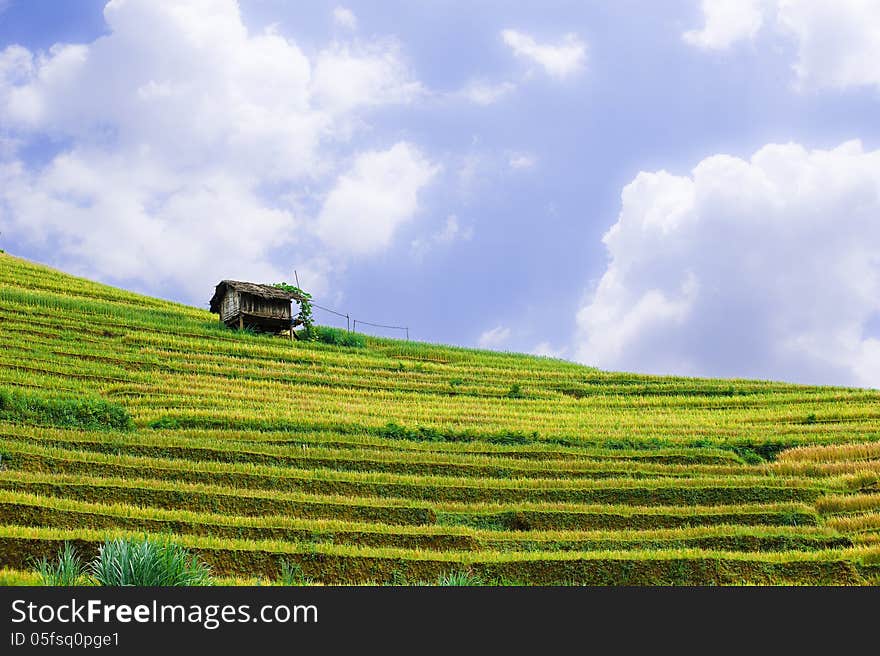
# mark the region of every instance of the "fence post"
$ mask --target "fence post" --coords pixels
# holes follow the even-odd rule
[[[353,320],[353,331],[356,331],[356,327],[357,321],[355,320],[357,319]]]
[[[348,314],[346,314],[347,324],[347,331],[350,332],[351,332],[351,325],[350,318]]]
[[[409,330],[407,326],[406,329],[406,341],[409,341]]]

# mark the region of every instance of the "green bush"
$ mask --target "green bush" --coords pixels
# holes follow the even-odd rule
[[[319,338],[313,323],[312,302],[311,303],[312,296],[297,286],[283,282],[273,284],[274,287],[296,295],[300,298],[297,302],[300,308],[297,318],[303,327],[303,330],[296,334],[298,339],[308,341],[313,341]]]
[[[317,341],[337,346],[360,348],[365,347],[365,339],[363,334],[351,332],[346,330],[330,327],[318,326],[314,328]]]
[[[444,431],[431,427],[422,426],[412,429],[399,425],[394,422],[388,422],[385,426],[374,429],[374,433],[384,438],[417,441],[444,442],[471,442],[479,440],[502,445],[527,444],[539,441],[539,434],[536,430],[527,435],[521,432],[505,430],[495,433],[478,434],[468,429],[463,431]],[[544,440],[549,443],[554,440]]]
[[[155,429],[177,429],[181,428],[181,424],[178,419],[169,417],[162,417],[152,421],[148,425],[149,427]]]
[[[730,448],[735,453],[747,464],[762,464],[766,460],[759,454],[749,447],[737,447],[739,446]]]
[[[0,389],[0,420],[29,424],[71,427],[98,430],[106,429],[127,430],[133,428],[133,422],[125,407],[97,398],[65,398],[33,395],[14,390]]]
[[[91,563],[89,569],[96,582],[104,586],[195,586],[212,585],[209,567],[182,546],[168,541],[161,541],[145,538],[141,540],[121,539],[107,540],[100,548],[98,556]]]

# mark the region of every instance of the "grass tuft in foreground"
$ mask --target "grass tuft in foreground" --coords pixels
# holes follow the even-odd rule
[[[69,542],[65,542],[55,561],[50,561],[45,557],[36,562],[36,568],[42,585],[49,586],[74,586],[88,583],[87,569],[76,550]]]
[[[187,549],[170,541],[144,537],[143,539],[121,538],[106,541],[99,549],[98,555],[87,565],[71,543],[65,542],[54,562],[44,558],[36,562],[36,566],[42,585],[51,586],[97,585],[104,586],[204,586],[213,584],[210,568]]]
[[[210,568],[183,547],[169,541],[162,541],[145,538],[139,541],[130,539],[118,538],[105,542],[100,548],[98,556],[91,563],[90,572],[98,585],[107,586],[203,586],[212,584]]]

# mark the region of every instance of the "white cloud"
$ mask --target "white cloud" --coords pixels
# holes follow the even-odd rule
[[[492,83],[482,80],[472,80],[461,90],[460,95],[476,105],[487,106],[495,103],[511,93],[516,89],[516,85],[511,82]]]
[[[531,352],[532,355],[551,358],[562,358],[568,350],[564,347],[560,348],[554,348],[548,341],[542,341],[533,348]]]
[[[702,0],[701,7],[705,23],[701,29],[687,31],[682,36],[687,43],[704,49],[724,49],[741,40],[753,38],[758,32],[764,20],[764,10],[767,0]]]
[[[510,337],[511,333],[510,329],[501,325],[497,326],[484,332],[478,337],[478,347],[485,349],[496,349],[504,344]]]
[[[401,141],[388,150],[363,153],[357,157],[350,171],[340,177],[325,201],[318,219],[317,232],[322,239],[339,250],[353,254],[367,254],[375,252],[388,245],[396,228],[401,224],[412,219],[418,209],[418,193],[438,173],[438,167],[430,162],[411,144]]]
[[[10,214],[13,234],[37,246],[64,243],[64,254],[75,268],[100,272],[116,279],[133,279],[155,286],[172,276],[183,293],[200,300],[210,279],[236,276],[271,281],[281,273],[266,259],[266,237],[293,244],[297,221],[286,211],[265,207],[241,181],[221,173],[201,175],[197,183],[178,189],[174,179],[148,162],[91,153],[70,152],[55,158],[47,168],[35,173],[14,165],[0,169],[3,200],[14,209]],[[150,199],[165,194],[165,200],[150,206]],[[217,253],[234,253],[235,257],[220,258]],[[206,233],[206,217],[210,217],[210,233]]]
[[[335,23],[341,27],[351,30],[357,29],[358,23],[357,18],[353,11],[347,8],[339,6],[333,10],[333,18]]]
[[[436,246],[446,246],[457,241],[469,241],[473,235],[473,228],[470,226],[462,226],[459,221],[457,215],[449,215],[442,228],[425,239],[416,239],[411,242],[411,249],[413,254],[417,259],[421,259]]]
[[[270,281],[282,274],[271,262],[278,249],[284,249],[285,260],[306,261],[315,248],[302,245],[315,234],[310,217],[286,199],[318,195],[321,189],[336,184],[336,199],[352,184],[347,176],[335,181],[340,159],[357,157],[348,139],[362,122],[361,113],[387,104],[412,102],[422,87],[402,61],[398,45],[381,41],[332,44],[311,58],[274,28],[252,34],[245,28],[235,0],[110,0],[103,11],[109,32],[90,43],[57,45],[44,54],[13,45],[0,52],[0,120],[5,132],[0,150],[0,212],[7,238],[47,250],[56,264],[107,280],[133,279],[153,286],[177,284],[195,301],[220,277],[243,277]],[[429,167],[413,147],[403,146],[388,151],[402,156],[399,213],[371,243],[386,243],[393,227],[414,205],[414,192]],[[64,147],[48,164],[32,164],[18,159],[21,145],[46,136]],[[389,181],[380,173],[355,176],[359,196],[371,202],[388,194]],[[338,224],[323,236],[349,244],[346,227]],[[384,161],[379,153],[367,153],[364,161]],[[368,188],[373,179],[380,189]]]
[[[705,24],[701,29],[687,31],[682,35],[684,40],[692,45],[706,49],[724,50],[741,41],[754,39],[764,25],[779,39],[794,42],[797,58],[792,66],[800,89],[842,88],[864,86],[880,86],[880,3],[875,0],[727,0],[703,0],[701,6]]]
[[[315,64],[313,90],[316,100],[323,106],[335,112],[347,112],[362,106],[377,106],[387,104],[405,104],[413,102],[425,93],[423,86],[412,75],[399,56],[399,48],[396,43],[390,41],[355,45],[334,43],[331,47],[320,53]]]
[[[719,154],[701,161],[689,176],[642,172],[623,190],[620,216],[603,238],[611,260],[596,289],[578,313],[577,359],[606,368],[662,373],[779,378],[807,382],[880,386],[880,341],[868,328],[880,315],[880,151],[865,152],[859,142],[848,142],[831,151],[808,150],[797,144],[767,145],[747,160]]]
[[[583,68],[586,58],[586,44],[575,34],[571,33],[564,35],[560,42],[553,44],[539,44],[531,35],[512,29],[506,29],[501,32],[502,38],[517,56],[525,58],[539,64],[548,75],[561,79],[570,76]]]
[[[797,42],[798,55],[794,68],[800,86],[807,88],[840,88],[872,85],[880,88],[880,2],[874,0],[779,0],[778,21],[780,28]]]
[[[512,153],[508,159],[509,167],[515,170],[530,169],[534,167],[536,163],[535,158],[531,155],[523,153]]]

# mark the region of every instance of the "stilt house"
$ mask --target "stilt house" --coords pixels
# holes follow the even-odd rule
[[[267,285],[229,280],[223,280],[216,286],[216,290],[210,301],[210,311],[219,315],[220,322],[231,328],[242,329],[246,328],[260,332],[276,333],[293,329],[298,320],[292,320],[291,300],[299,301],[305,300],[296,294]]]

